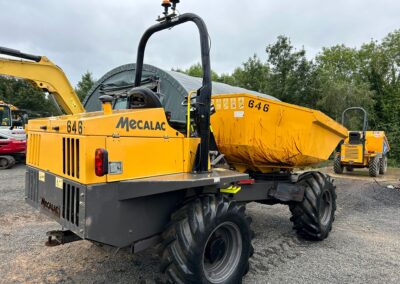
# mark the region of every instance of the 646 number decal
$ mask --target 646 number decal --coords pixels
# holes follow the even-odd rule
[[[263,104],[260,102],[257,103],[253,100],[249,100],[248,105],[249,108],[255,108],[259,110],[263,110],[264,112],[268,112],[269,110],[269,104],[265,103]]]
[[[82,134],[83,130],[83,125],[82,121],[79,121],[78,123],[75,121],[67,121],[67,132],[70,133],[75,133]]]

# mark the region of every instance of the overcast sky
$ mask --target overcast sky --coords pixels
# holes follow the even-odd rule
[[[318,53],[322,47],[342,43],[352,47],[357,47],[373,38],[380,40],[388,33],[400,27],[400,0],[254,0],[250,1],[228,0],[181,0],[179,7],[180,12],[193,12],[202,16],[207,24],[212,41],[211,60],[213,69],[218,72],[230,72],[255,52],[265,61],[265,45],[275,42],[277,36],[282,34],[290,37],[294,45],[298,48],[304,46],[310,58]],[[74,86],[86,70],[90,70],[97,79],[116,66],[135,61],[138,40],[146,28],[155,23],[154,20],[161,11],[160,0],[0,0],[0,46],[15,48],[27,53],[45,55],[64,70]],[[177,67],[185,68],[199,61],[199,46],[197,32],[193,24],[188,24],[155,36],[150,40],[144,62],[166,69]]]

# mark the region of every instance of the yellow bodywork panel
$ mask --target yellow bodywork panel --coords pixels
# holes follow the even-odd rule
[[[363,161],[363,148],[362,144],[357,145],[353,145],[345,143],[341,147],[341,160],[343,163],[362,164],[367,162],[368,161]]]
[[[168,125],[163,108],[156,109],[120,110],[106,116],[101,112],[86,113],[41,119],[30,120],[28,127],[28,141],[27,164],[45,171],[85,184],[117,181],[154,176],[192,171],[200,138],[188,138]],[[121,166],[121,172],[113,173],[101,177],[95,176],[95,151],[98,147],[108,150],[109,164],[116,163]]]
[[[318,111],[248,94],[213,95],[213,103],[217,112],[211,118],[214,133],[219,149],[230,163],[234,165],[236,169],[243,172],[249,170],[268,172],[275,168],[285,168],[302,167],[318,163],[327,159],[340,141],[347,136],[347,129],[327,116]]]
[[[40,169],[44,171],[53,173],[59,176],[85,184],[106,182],[106,177],[96,177],[94,169],[95,149],[100,148],[105,148],[106,144],[105,137],[99,136],[86,137],[79,135],[66,135],[54,133],[48,133],[29,131],[27,138],[28,143],[27,152],[27,164]]]
[[[384,131],[367,131],[366,134],[366,152],[371,153],[382,153],[384,148],[384,144],[386,144],[388,148],[387,151],[389,151],[390,150],[388,142]]]
[[[183,139],[179,138],[173,138],[169,139],[159,138],[131,137],[113,138],[108,137],[107,140],[107,149],[109,153],[109,161],[111,162],[115,161],[123,163],[123,171],[122,175],[117,175],[109,174],[106,181],[117,181],[123,179],[131,179],[184,172],[183,155]]]

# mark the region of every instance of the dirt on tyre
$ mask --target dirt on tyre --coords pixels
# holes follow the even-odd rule
[[[200,197],[178,209],[172,216],[170,224],[162,235],[163,240],[160,248],[161,258],[161,271],[174,283],[241,283],[243,277],[249,269],[249,258],[253,251],[251,241],[253,234],[250,228],[251,218],[245,215],[245,205],[229,200],[224,197],[211,195]]]
[[[333,164],[334,172],[337,174],[342,174],[343,172],[343,167],[341,163],[340,155],[338,152],[336,155],[335,153],[334,162],[334,166]]]
[[[292,214],[291,220],[293,223],[293,227],[299,236],[309,240],[320,241],[328,237],[334,221],[336,208],[336,196],[335,187],[330,176],[324,174],[319,172],[307,172],[300,176],[297,183],[300,186],[304,187],[304,197],[302,202],[293,202],[288,205]]]
[[[11,156],[0,156],[0,170],[3,170],[8,169],[14,166],[16,162],[16,160]]]
[[[376,155],[375,157],[370,158],[369,165],[369,176],[372,177],[377,177],[379,173],[380,163],[380,157],[379,159]]]
[[[387,156],[385,155],[384,154],[380,160],[379,167],[379,174],[384,175],[386,173],[387,169],[387,165],[388,161],[387,160]]]

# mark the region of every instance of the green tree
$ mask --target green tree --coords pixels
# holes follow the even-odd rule
[[[315,103],[319,94],[319,87],[317,74],[315,72],[315,65],[306,58],[306,53],[304,49],[297,51],[292,45],[289,38],[285,36],[279,36],[276,43],[266,46],[268,68],[270,69],[267,85],[267,93],[280,99],[286,102],[311,107],[316,107]]]
[[[231,74],[233,84],[241,87],[255,91],[261,92],[265,92],[267,88],[267,81],[269,72],[269,68],[266,64],[262,62],[258,56],[254,54],[253,56],[249,58],[246,62],[242,63],[242,66],[235,69],[232,75]]]
[[[95,81],[92,76],[92,73],[88,71],[82,75],[81,79],[78,83],[76,89],[75,87],[75,92],[76,92],[80,100],[83,101],[88,93],[89,91],[95,83]]]
[[[27,110],[29,112],[35,114],[33,115],[46,116],[56,115],[59,114],[57,109],[51,100],[49,95],[44,93],[44,92],[35,86],[24,80],[5,77],[0,76],[0,99],[8,103],[12,104],[21,109]]]
[[[370,115],[371,121],[373,120],[374,94],[369,85],[362,77],[360,70],[360,59],[358,50],[341,45],[337,45],[329,48],[323,48],[322,52],[316,56],[318,77],[321,83],[321,92],[319,100],[317,102],[317,107],[324,112],[340,122],[341,114],[346,108],[358,106],[366,109]]]
[[[180,72],[195,77],[199,77],[200,79],[203,75],[203,71],[202,66],[200,63],[197,63],[192,65],[187,69],[183,70],[179,68],[177,69],[171,69],[174,71]],[[211,70],[211,77],[213,81],[218,81],[219,77],[218,75],[215,71]]]

